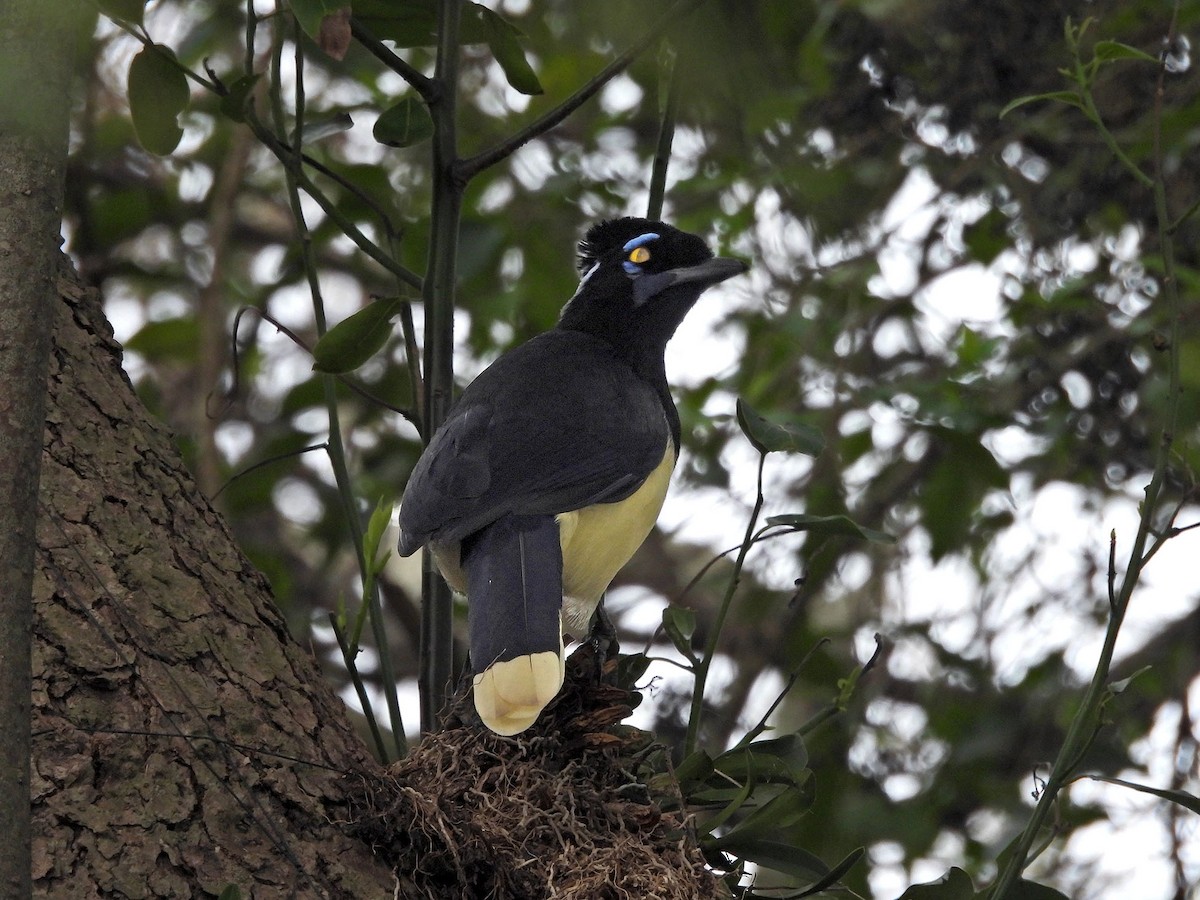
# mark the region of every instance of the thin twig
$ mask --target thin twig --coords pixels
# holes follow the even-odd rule
[[[743,544],[739,543],[715,554],[687,583],[680,592],[676,602],[680,603],[710,570],[716,564],[722,559],[741,548]],[[757,543],[774,538],[796,533],[798,529],[786,526],[770,525],[758,530],[752,538],[752,543]]]
[[[258,18],[256,13],[254,0],[246,0],[246,24],[244,36],[245,48],[243,67],[244,75],[249,76],[253,75],[254,69],[254,49]]]
[[[308,153],[302,153],[301,158],[305,163],[331,180],[347,191],[351,193],[377,216],[389,239],[394,238],[396,234],[395,226],[390,216],[379,204],[372,195],[368,193],[350,180]],[[419,281],[411,286],[420,289]],[[414,279],[418,277],[413,273]]]
[[[207,90],[219,96],[223,96],[226,92],[218,82],[208,80],[185,65],[172,53],[160,53],[160,55],[191,80]],[[144,48],[155,48],[160,47],[142,27],[134,27],[130,24],[118,18],[108,17],[112,23],[142,44]],[[107,14],[93,0],[93,4],[102,15]]]
[[[298,163],[305,160],[305,156],[271,132],[252,109],[247,109],[246,121],[260,141],[280,160],[286,171],[291,172],[299,187],[316,202],[336,226],[369,257],[406,284],[418,290],[422,289],[422,279],[402,265],[362,233],[358,227],[341,213],[336,204],[321,191]]]
[[[247,107],[245,121],[262,144],[275,155],[286,168],[290,167],[301,188],[314,200],[346,236],[350,238],[361,250],[404,283],[420,291],[422,286],[421,278],[407,269],[367,238],[355,224],[341,214],[335,205],[300,168],[294,165],[293,158],[299,158],[349,191],[378,215],[386,232],[391,236],[394,227],[389,217],[373,199],[350,181],[301,150],[299,138],[299,129],[293,146],[278,138],[260,120],[252,107]],[[218,81],[205,79],[169,54],[164,56],[189,78],[217,96],[225,96],[228,92]],[[248,3],[246,37],[248,44],[245,62],[246,74],[253,73],[252,47],[257,19],[253,12],[253,3]],[[119,20],[113,20],[119,27],[148,47],[155,44],[148,34]]]
[[[1111,529],[1110,539],[1107,582],[1110,611],[1116,609],[1116,592],[1115,588],[1116,578],[1116,559],[1117,537],[1116,529]]]
[[[1168,229],[1168,233],[1173,235],[1182,225],[1182,224],[1200,209],[1200,199],[1196,199],[1179,217],[1178,216]]]
[[[386,762],[388,757],[386,746],[374,715],[365,684],[357,668],[355,658],[357,648],[352,648],[334,613],[328,613],[328,619],[340,649],[352,683],[354,687],[375,745],[382,761]]]
[[[426,102],[431,102],[437,95],[438,83],[429,78],[396,54],[372,34],[357,17],[352,16],[350,21],[352,35],[366,49],[389,69],[397,74],[413,87]]]
[[[682,17],[700,6],[706,0],[676,0],[661,17],[642,33],[641,37],[563,102],[515,134],[496,145],[474,156],[461,160],[455,167],[456,177],[464,183],[483,170],[505,159],[527,143],[554,128],[601,90],[606,84],[623,71]]]
[[[646,217],[651,220],[661,220],[665,197],[666,181],[672,150],[676,124],[680,83],[678,62],[674,53],[669,46],[664,46],[663,52],[667,59],[668,73],[665,79],[666,98],[652,167]]]
[[[235,316],[232,332],[233,336],[232,368],[233,378],[228,397],[236,396],[240,381],[240,368],[237,336],[242,316],[248,312],[257,313],[261,319],[272,325],[311,356],[312,348],[297,334],[266,311],[254,306],[242,306]],[[353,392],[369,402],[403,417],[420,429],[419,421],[412,410],[396,406],[379,397],[343,373],[332,376]],[[409,306],[406,302],[402,308]]]
[[[241,478],[250,474],[264,467],[286,459],[292,459],[305,453],[320,450],[328,450],[328,442],[322,442],[313,444],[297,450],[275,455],[259,461],[236,473],[232,476],[213,494],[211,499],[215,501],[225,489]]]
[[[748,745],[760,734],[767,729],[770,717],[778,707],[785,697],[789,695],[801,673],[815,653],[823,646],[831,642],[829,638],[823,637],[817,641],[792,670],[784,686],[777,694],[774,700],[755,726],[750,729],[746,734],[732,749],[736,749]]]
[[[429,438],[425,430],[424,385],[422,371],[421,354],[417,342],[411,303],[403,301],[400,308],[402,334],[405,346],[405,360],[411,382],[411,395],[414,408],[406,417],[416,428],[423,442],[427,442]]]
[[[732,605],[733,597],[740,582],[741,572],[746,558],[752,546],[758,519],[764,503],[763,481],[766,453],[760,452],[758,465],[756,495],[755,501],[731,576],[706,642],[705,651],[695,669],[695,680],[683,756],[688,756],[696,749],[702,717],[703,697],[712,660],[715,656],[723,624]]]
[[[1079,51],[1078,40],[1086,27],[1086,23],[1077,30],[1068,25],[1067,32],[1067,40],[1074,59],[1073,76],[1079,89],[1079,96],[1083,105],[1083,112],[1095,126],[1108,149],[1134,177],[1143,186],[1153,189],[1154,179],[1140,168],[1125,152],[1105,123],[1095,103],[1091,88],[1094,75],[1095,60],[1091,65],[1092,69],[1082,61]],[[1165,67],[1160,63],[1160,71]]]

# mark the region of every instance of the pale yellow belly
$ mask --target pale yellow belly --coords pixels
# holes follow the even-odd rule
[[[662,461],[634,494],[619,502],[599,504],[557,516],[564,563],[563,584],[563,629],[577,638],[583,636],[600,597],[616,574],[629,560],[651,531],[662,508],[675,462],[674,444],[668,443]]]
[[[601,595],[621,567],[625,565],[653,528],[663,505],[675,463],[674,443],[668,442],[662,460],[636,492],[620,502],[596,504],[585,509],[558,514],[563,563],[563,628],[574,637],[583,637]],[[466,577],[460,563],[459,546],[455,544],[433,547],[439,568],[452,588],[466,594]]]

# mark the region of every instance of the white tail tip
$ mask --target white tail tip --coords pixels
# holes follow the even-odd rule
[[[507,736],[518,734],[532,725],[546,705],[557,695],[563,684],[565,673],[565,664],[561,650],[540,652],[494,663],[472,680],[475,707],[484,724],[495,733]]]

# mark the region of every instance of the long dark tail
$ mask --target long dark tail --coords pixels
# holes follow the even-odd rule
[[[564,674],[561,622],[562,592],[562,558],[558,525],[553,516],[524,516],[507,515],[462,542],[462,561],[467,574],[471,665],[474,671],[474,704],[485,725],[498,734],[513,735],[529,727],[562,686]]]

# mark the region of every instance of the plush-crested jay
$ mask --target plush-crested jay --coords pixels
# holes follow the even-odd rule
[[[467,596],[474,702],[483,723],[498,734],[513,735],[528,728],[563,685],[563,632],[583,637],[609,582],[649,534],[661,509],[680,446],[680,420],[667,385],[664,358],[666,344],[704,289],[747,270],[742,260],[714,257],[702,239],[661,222],[624,218],[593,225],[579,247],[580,283],[555,328],[502,355],[467,387],[415,466],[401,503],[399,551],[407,557],[428,542],[449,585]]]

